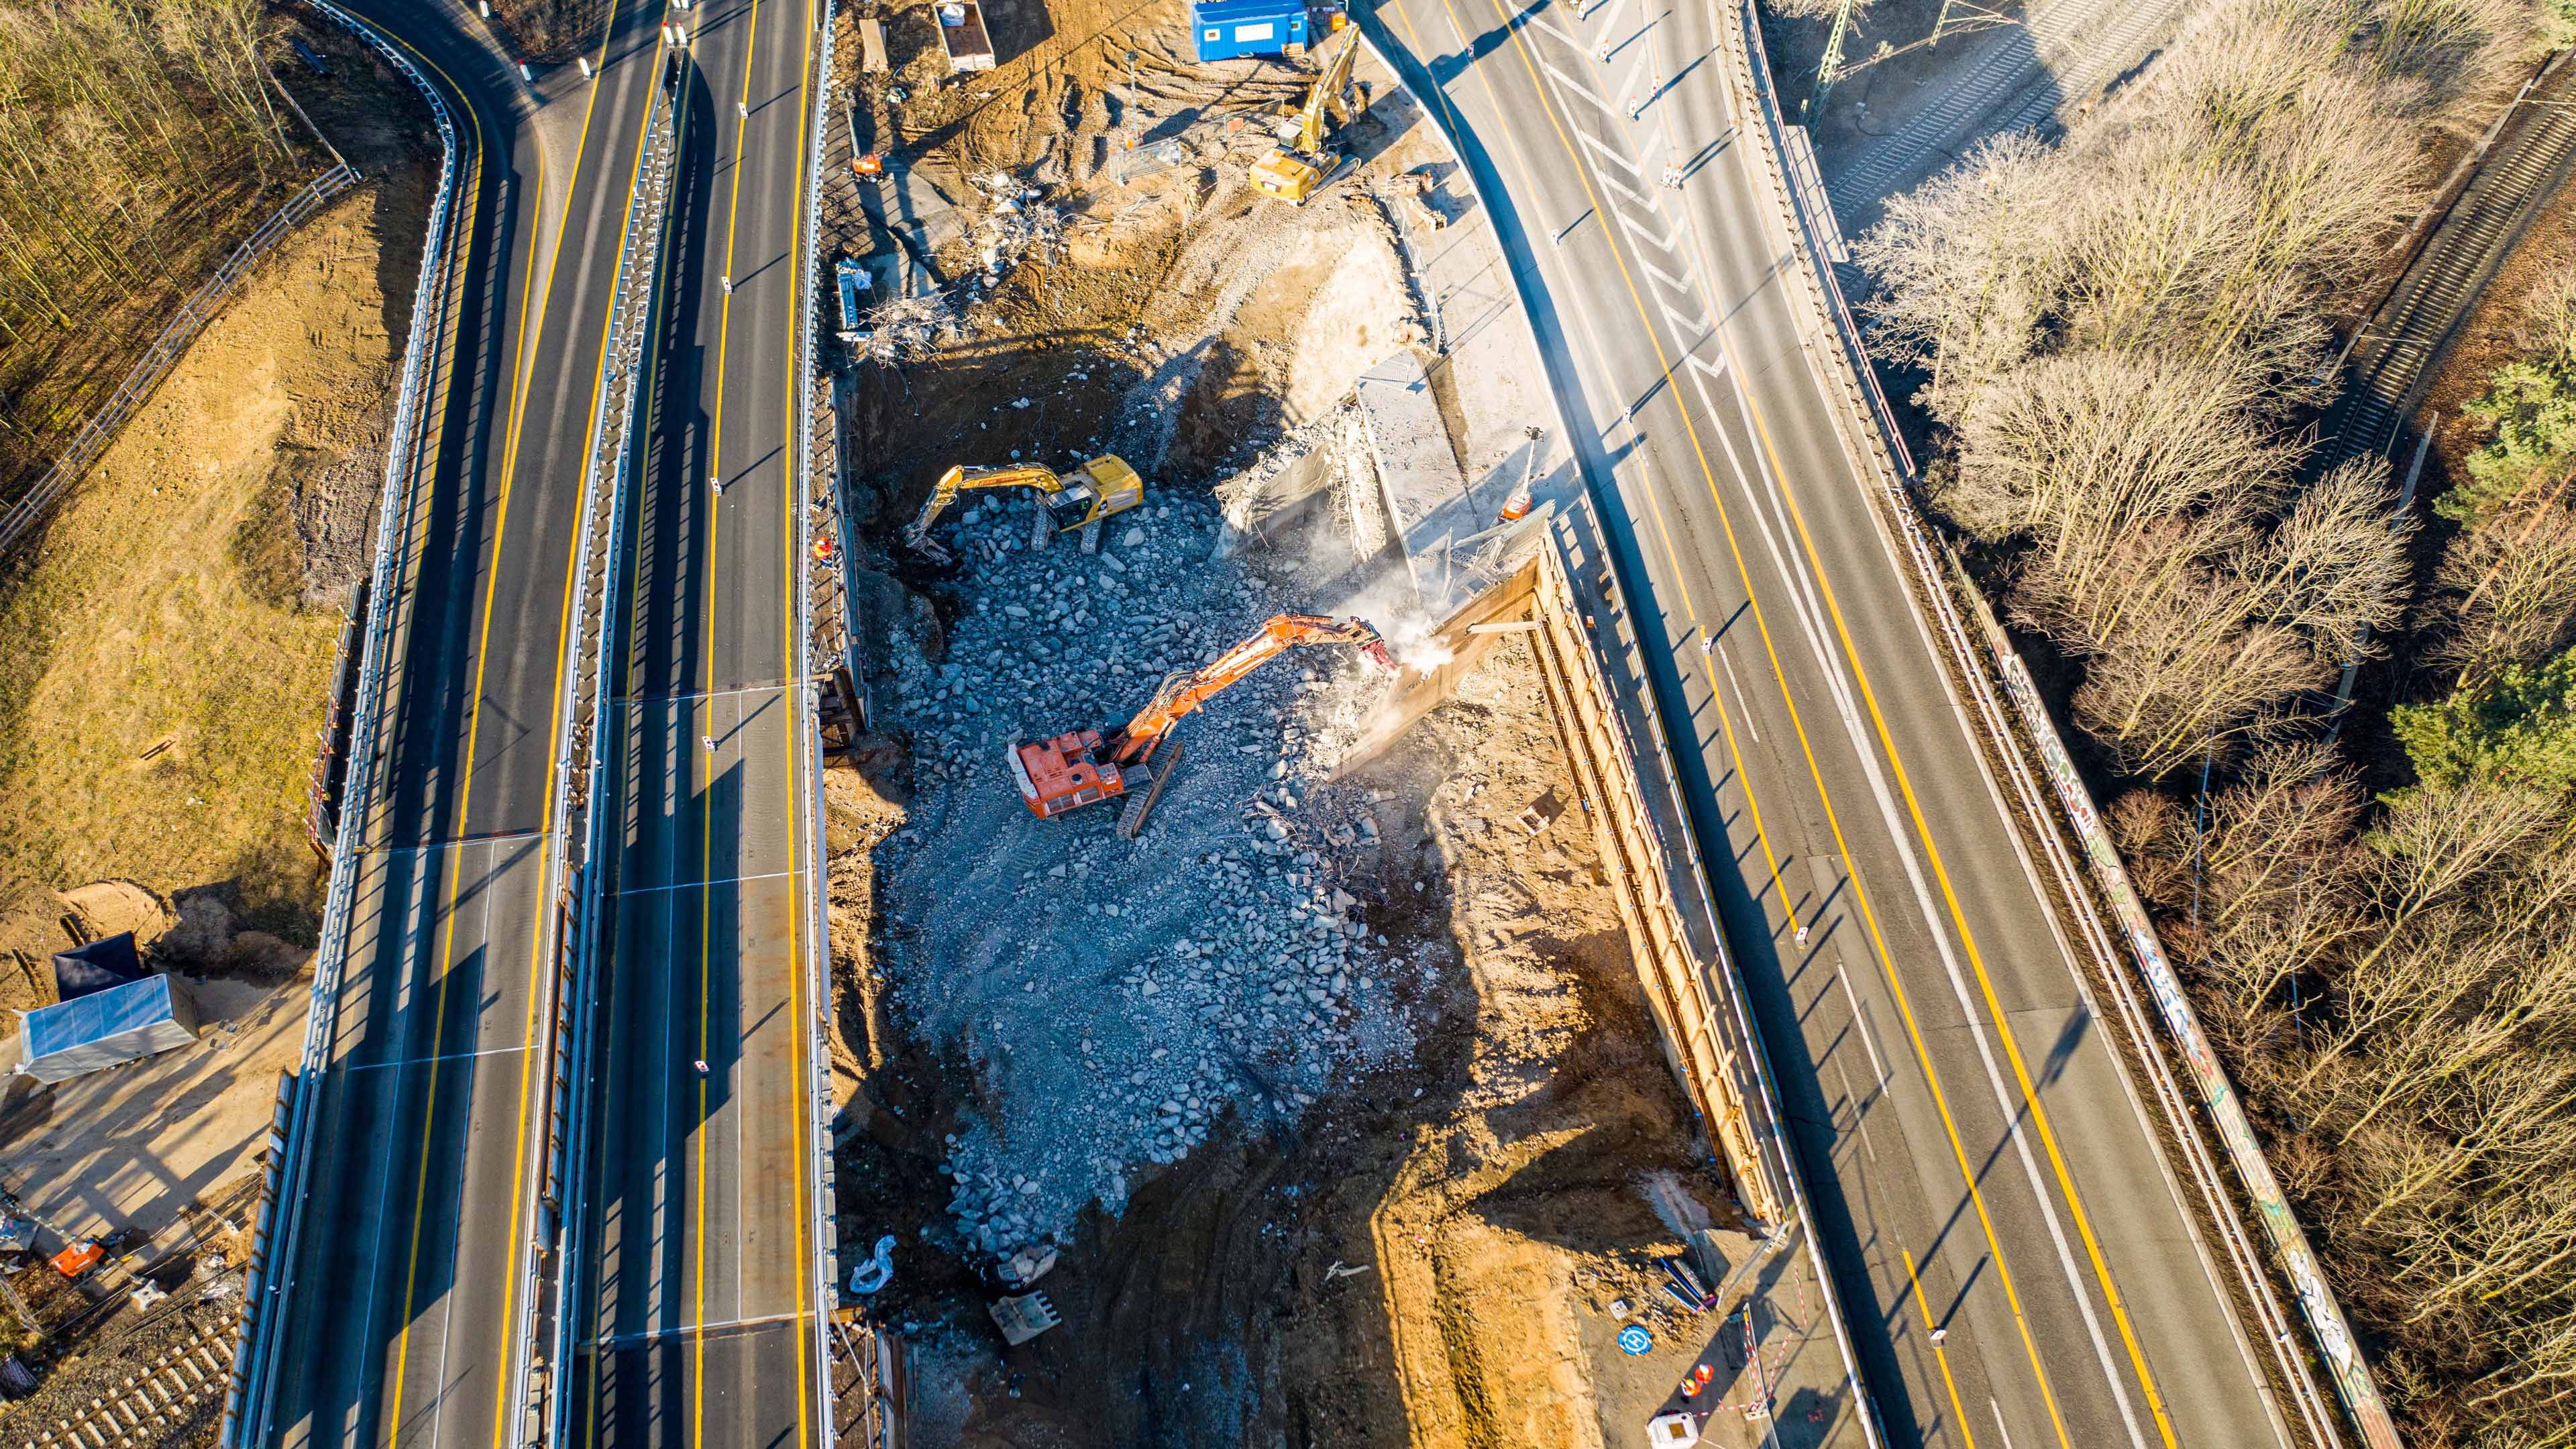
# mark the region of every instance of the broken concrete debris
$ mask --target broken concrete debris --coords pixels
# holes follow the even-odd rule
[[[1330,603],[1269,582],[1245,561],[1209,559],[1221,526],[1213,500],[1194,494],[1147,506],[1096,558],[1066,546],[1033,550],[1028,500],[992,498],[965,512],[957,528],[966,606],[953,622],[945,660],[902,659],[898,714],[914,735],[917,791],[910,820],[879,857],[891,878],[888,964],[896,1012],[963,1057],[979,1082],[978,1103],[946,1145],[954,1232],[971,1253],[998,1257],[1038,1240],[1060,1241],[1091,1202],[1119,1211],[1136,1172],[1180,1160],[1230,1116],[1258,1130],[1284,1126],[1352,1072],[1408,1054],[1411,1032],[1393,986],[1431,964],[1381,950],[1351,883],[1374,878],[1380,839],[1367,794],[1321,785],[1384,686],[1349,656],[1312,650],[1277,659],[1182,726],[1192,745],[1142,840],[1116,840],[1110,814],[1037,822],[1023,808],[1002,760],[1008,741],[1077,726],[1110,728],[1144,703],[1167,672],[1198,667],[1280,610],[1327,612]]]

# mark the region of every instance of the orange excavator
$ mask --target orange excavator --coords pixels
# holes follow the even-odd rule
[[[1373,664],[1391,674],[1397,669],[1377,631],[1360,619],[1282,613],[1265,622],[1260,631],[1195,672],[1169,674],[1148,704],[1125,724],[1110,731],[1080,730],[1032,743],[1012,742],[1007,760],[1028,809],[1043,820],[1099,800],[1127,797],[1117,833],[1134,839],[1180,757],[1180,742],[1159,750],[1179,721],[1280,653],[1300,645],[1340,645],[1358,649]]]

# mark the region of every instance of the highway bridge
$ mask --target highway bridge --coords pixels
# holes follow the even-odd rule
[[[496,1446],[544,1436],[548,1313],[578,1315],[583,1362],[556,1383],[597,1401],[574,1421],[601,1438],[809,1444],[816,1432],[822,1250],[816,1236],[809,943],[798,936],[810,877],[794,871],[810,734],[796,663],[796,395],[803,121],[816,15],[803,3],[667,6],[617,0],[581,61],[532,77],[464,4],[353,0],[330,12],[436,96],[452,147],[453,209],[423,272],[415,442],[392,467],[382,600],[316,1001],[317,1031],[298,1087],[230,1433],[240,1445]],[[623,1133],[593,1135],[596,1196],[558,1199],[556,1055],[581,902],[610,872],[568,873],[564,813],[584,646],[577,609],[595,438],[601,438],[607,344],[647,123],[666,94],[687,114],[683,188],[649,388],[650,427],[633,429],[632,649],[613,708],[625,835],[601,1016],[598,1089]],[[594,1301],[551,1302],[565,1227],[598,1252]]]
[[[1901,1445],[2133,1446],[2290,1444],[2269,1345],[2240,1327],[2233,1282],[2166,1167],[2157,1124],[2132,1088],[2014,819],[1993,782],[1864,469],[1837,428],[1838,356],[1809,352],[1797,253],[1740,116],[1761,114],[1725,64],[1720,27],[1739,23],[1735,4],[1509,6],[1498,0],[1375,0],[1361,20],[1455,137],[1511,256],[1589,488],[1612,529],[1657,693],[1740,973],[1746,978],[1885,1442]],[[1828,1443],[1865,1442],[1855,1414],[1826,1428]]]
[[[806,266],[803,231],[819,15],[807,0],[749,0],[699,7],[677,99],[677,182],[663,250],[662,316],[648,340],[625,560],[617,695],[603,721],[615,818],[612,894],[586,1112],[591,1155],[582,1170],[582,1345],[572,1371],[567,1441],[581,1446],[666,1443],[804,1449],[828,1434],[821,1315],[830,1305],[818,1271],[814,1030],[821,949],[812,938],[814,742],[800,605],[805,448],[799,403]]]

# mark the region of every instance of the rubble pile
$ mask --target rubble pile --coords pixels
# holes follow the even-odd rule
[[[927,355],[963,334],[964,323],[953,301],[942,292],[934,292],[882,302],[868,313],[869,334],[859,355],[865,360],[891,364]]]
[[[1041,188],[1025,185],[1005,172],[993,172],[976,180],[988,200],[989,210],[973,229],[972,239],[985,287],[997,286],[1004,271],[1023,259],[1052,260],[1061,253],[1066,226],[1060,209],[1044,201]]]
[[[1140,839],[1118,840],[1116,801],[1041,822],[1025,810],[1004,760],[1011,741],[1124,722],[1170,671],[1195,669],[1281,611],[1334,612],[1324,602],[1271,586],[1242,561],[1212,559],[1221,519],[1205,494],[1157,501],[1111,522],[1102,552],[1087,557],[1068,539],[1032,548],[1033,501],[988,499],[942,530],[967,595],[943,661],[901,660],[898,723],[912,734],[917,789],[909,824],[882,847],[878,865],[891,881],[884,961],[895,1011],[974,1072],[974,1102],[948,1143],[954,1229],[966,1248],[996,1255],[1064,1234],[1092,1201],[1118,1212],[1134,1171],[1179,1160],[1230,1116],[1255,1129],[1286,1124],[1358,1069],[1407,1057],[1413,1040],[1397,984],[1421,979],[1434,962],[1391,949],[1363,923],[1381,841],[1367,792],[1322,784],[1388,682],[1348,651],[1302,649],[1276,659],[1183,723],[1173,740],[1185,753]]]

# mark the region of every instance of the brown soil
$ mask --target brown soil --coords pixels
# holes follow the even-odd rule
[[[1004,1350],[968,1268],[920,1241],[942,1212],[941,1142],[972,1073],[928,1054],[886,1020],[867,961],[875,921],[870,849],[904,821],[901,755],[867,778],[838,771],[830,793],[834,955],[842,964],[840,1083],[850,1093],[841,1181],[842,1240],[859,1252],[882,1231],[902,1243],[897,1280],[875,1309],[914,1344],[917,1444],[930,1445],[1212,1445],[1261,1442],[1465,1446],[1626,1442],[1708,1341],[1685,1331],[1657,1289],[1652,1257],[1683,1249],[1647,1198],[1650,1173],[1701,1212],[1721,1199],[1693,1160],[1690,1115],[1659,1054],[1619,922],[1578,808],[1533,840],[1509,822],[1527,805],[1566,810],[1567,775],[1526,646],[1514,639],[1356,785],[1391,792],[1378,809],[1389,842],[1420,842],[1409,861],[1390,849],[1379,928],[1400,953],[1411,940],[1446,944],[1414,992],[1416,1060],[1353,1082],[1292,1132],[1248,1141],[1233,1126],[1177,1165],[1141,1180],[1123,1218],[1092,1214],[1043,1286],[1066,1325],[1022,1349]],[[1621,1322],[1640,1320],[1672,1347],[1650,1359],[1626,1359],[1611,1342]]]
[[[421,166],[398,163],[312,221],[271,255],[70,498],[0,588],[0,793],[9,803],[8,829],[0,831],[0,902],[102,878],[127,877],[167,896],[214,886],[226,913],[277,936],[308,937],[319,901],[314,858],[303,837],[307,778],[325,711],[347,586],[365,567],[394,370],[392,328],[406,322],[429,176]]]
[[[1029,179],[1068,220],[1062,254],[1013,267],[972,310],[967,338],[913,364],[865,370],[850,406],[852,470],[883,506],[905,512],[945,466],[1116,449],[1163,486],[1243,457],[1341,397],[1359,370],[1422,335],[1411,308],[1384,201],[1372,189],[1391,169],[1379,155],[1412,115],[1386,87],[1338,139],[1358,164],[1305,208],[1262,199],[1242,182],[1246,166],[1271,144],[1264,125],[1301,99],[1311,72],[1247,61],[1201,66],[1190,63],[1185,15],[1177,0],[999,0],[984,8],[1003,62],[991,72],[951,78],[926,2],[886,11],[891,75],[862,75],[854,32],[838,60],[862,111],[890,115],[894,156],[971,215],[980,213],[971,179],[999,170]],[[1184,138],[1196,160],[1121,188],[1105,168],[1131,136]],[[962,240],[941,250],[942,275],[971,278],[976,258]],[[848,214],[826,216],[826,231],[864,251],[866,227]],[[1136,50],[1136,106],[1129,107],[1125,52]]]

